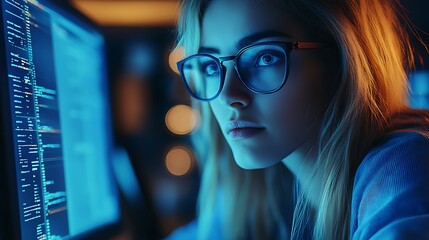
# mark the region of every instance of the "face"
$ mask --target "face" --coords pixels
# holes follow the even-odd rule
[[[239,166],[246,169],[265,168],[280,162],[293,152],[300,151],[308,151],[308,146],[315,142],[318,135],[320,122],[324,111],[329,102],[332,83],[335,77],[329,67],[333,64],[326,55],[333,54],[325,49],[308,49],[304,50],[292,50],[288,56],[289,68],[289,74],[286,82],[280,90],[274,93],[266,94],[255,93],[251,91],[241,82],[231,61],[223,63],[226,68],[224,85],[220,95],[209,103],[212,111],[233,154]],[[269,41],[322,41],[323,39],[313,35],[314,29],[303,24],[303,21],[284,10],[255,0],[214,0],[208,7],[203,17],[200,52],[206,52],[218,57],[235,55],[245,45]]]

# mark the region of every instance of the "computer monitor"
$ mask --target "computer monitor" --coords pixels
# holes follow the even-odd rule
[[[119,223],[121,214],[119,200],[111,166],[112,137],[110,119],[103,36],[88,20],[57,1],[57,4],[46,0],[1,0],[0,27],[0,92],[1,102],[0,133],[1,137],[0,148],[1,161],[0,172],[1,187],[0,192],[1,226],[0,239],[60,239],[105,238],[104,233]]]

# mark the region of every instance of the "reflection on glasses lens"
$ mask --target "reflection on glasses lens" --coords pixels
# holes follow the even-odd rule
[[[221,78],[220,67],[216,59],[212,57],[206,56],[197,56],[189,59],[184,63],[183,72],[183,76],[189,89],[192,93],[194,95],[202,99],[209,99],[214,97],[220,90],[221,82]]]
[[[259,45],[246,49],[240,56],[237,61],[237,67],[242,80],[245,82],[248,87],[257,92],[265,93],[274,91],[281,87],[285,77],[286,71],[286,54],[282,47],[274,45]]]

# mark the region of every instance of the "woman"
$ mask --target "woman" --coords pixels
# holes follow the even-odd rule
[[[201,145],[206,159],[199,202],[199,235],[201,239],[207,238],[213,225],[200,223],[213,218],[210,214],[216,201],[217,186],[222,186],[223,196],[231,196],[222,212],[229,212],[240,206],[237,222],[231,222],[232,216],[223,218],[224,230],[229,226],[235,234],[222,233],[224,238],[257,238],[253,231],[259,228],[258,219],[265,223],[262,233],[272,232],[295,239],[352,239],[420,237],[429,238],[425,227],[429,227],[429,190],[426,184],[429,180],[429,113],[422,111],[410,110],[407,105],[407,72],[412,67],[413,57],[408,37],[402,24],[399,4],[392,0],[187,0],[183,2],[179,30],[179,45],[185,47],[186,58],[178,63],[181,76],[203,115],[203,128],[196,138],[203,139],[207,146]],[[257,177],[259,172],[264,179],[285,178],[285,192],[278,193],[269,182]],[[223,170],[232,168],[231,158],[243,169],[266,169],[261,172],[253,170],[246,173],[235,169],[228,173]],[[294,211],[282,202],[282,196],[292,196],[295,191]],[[290,188],[289,171],[296,182],[294,191]],[[285,167],[286,178],[281,176],[279,167]],[[252,218],[258,212],[262,218]]]

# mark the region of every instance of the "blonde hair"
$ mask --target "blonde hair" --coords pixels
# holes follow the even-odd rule
[[[212,229],[215,219],[214,215],[219,214],[221,227],[225,231],[221,232],[222,239],[243,239],[251,236],[255,239],[264,239],[278,237],[286,240],[291,233],[287,226],[291,226],[291,219],[285,211],[290,210],[292,206],[291,194],[292,188],[292,175],[282,164],[265,169],[248,171],[241,169],[236,165],[229,147],[225,141],[208,104],[194,101],[193,108],[199,111],[203,120],[198,131],[192,135],[193,144],[198,156],[202,171],[197,210],[198,224],[197,239],[211,239]],[[179,36],[178,46],[184,46],[186,55],[196,54],[199,46],[201,15],[200,9],[205,8],[203,1],[187,1],[182,5],[178,28]],[[220,200],[222,209],[215,208]],[[214,208],[220,212],[214,213]]]
[[[272,181],[284,178],[280,173],[282,167],[276,166],[265,170],[247,171],[239,169],[234,163],[228,146],[223,138],[208,106],[200,103],[195,103],[195,107],[201,111],[203,119],[201,131],[194,136],[202,148],[203,170],[198,209],[201,229],[199,233],[200,239],[206,239],[208,231],[201,222],[210,222],[210,211],[214,205],[217,185],[223,183],[225,195],[231,197],[231,201],[226,201],[225,226],[235,226],[229,229],[231,239],[243,238],[247,227],[259,224],[248,220],[250,214],[263,216],[265,221],[270,221],[259,234],[265,234],[274,228],[287,235],[290,230],[292,239],[300,239],[305,237],[305,231],[309,230],[315,239],[349,239],[351,196],[355,171],[375,140],[383,134],[403,126],[429,129],[429,116],[427,112],[410,110],[407,103],[408,91],[407,71],[413,66],[413,56],[409,38],[401,20],[408,22],[406,17],[400,13],[401,7],[398,0],[259,0],[282,6],[288,11],[304,20],[331,37],[336,44],[340,59],[341,72],[333,98],[324,116],[320,132],[318,158],[312,178],[322,180],[322,190],[315,211],[302,193],[297,202],[291,230],[287,228],[287,218],[278,215],[283,213],[281,200],[273,188],[277,183]],[[183,2],[179,28],[179,45],[184,46],[188,55],[196,53],[199,43],[202,17],[209,1],[199,0],[191,0]],[[288,186],[282,196],[290,196],[293,192]],[[263,186],[260,182],[261,178],[268,179]],[[261,199],[255,199],[251,197],[252,192]],[[210,145],[201,145],[201,138],[205,143]],[[233,224],[231,219],[237,219]],[[234,209],[239,210],[236,215]]]

